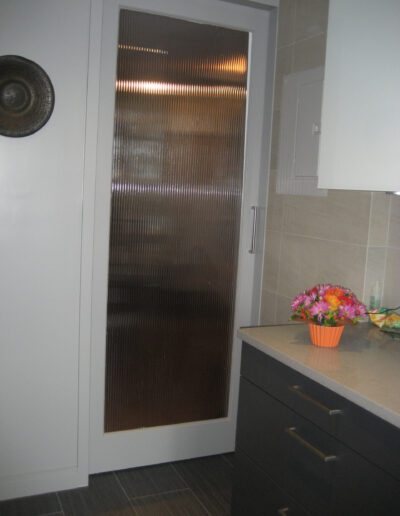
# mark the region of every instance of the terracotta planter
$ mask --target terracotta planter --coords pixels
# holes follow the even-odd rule
[[[320,347],[335,347],[339,345],[340,339],[344,329],[344,326],[329,327],[327,326],[320,326],[309,322],[309,329],[311,341],[313,345]]]

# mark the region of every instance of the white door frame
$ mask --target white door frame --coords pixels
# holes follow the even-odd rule
[[[103,0],[103,28],[92,26],[92,35],[98,42],[101,35],[101,55],[93,56],[89,76],[89,97],[92,93],[92,101],[99,100],[98,113],[95,108],[87,124],[92,128],[98,119],[96,174],[95,195],[92,189],[93,175],[88,175],[85,199],[89,206],[94,202],[94,219],[90,209],[84,211],[84,233],[91,219],[94,223],[93,235],[88,231],[86,243],[93,242],[93,250],[91,328],[91,371],[89,469],[90,473],[138,466],[230,451],[234,450],[236,423],[241,343],[235,334],[233,342],[229,408],[227,417],[215,420],[109,433],[103,432],[108,271],[108,260],[114,101],[119,9],[124,8],[208,23],[250,32],[249,61],[251,72],[248,88],[244,174],[237,285],[234,328],[259,323],[259,318],[265,221],[265,208],[260,219],[256,254],[249,253],[253,221],[251,206],[266,206],[267,174],[270,151],[276,31],[276,10],[261,9],[212,0]],[[83,266],[91,252],[84,245]],[[100,18],[98,9],[94,25]],[[96,89],[96,83],[100,85],[100,93]],[[275,0],[268,3],[276,5]]]

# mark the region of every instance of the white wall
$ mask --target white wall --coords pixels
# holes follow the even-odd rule
[[[86,439],[87,424],[82,410],[78,427],[78,412],[82,407],[85,386],[79,384],[81,250],[85,136],[90,10],[90,0],[2,0],[0,7],[0,55],[15,54],[35,61],[44,68],[52,80],[55,91],[55,109],[49,121],[38,133],[22,138],[0,137],[0,499],[83,485],[87,478],[87,445],[78,447],[79,440]]]

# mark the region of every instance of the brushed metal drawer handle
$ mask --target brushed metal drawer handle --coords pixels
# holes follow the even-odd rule
[[[307,449],[325,463],[336,461],[339,459],[336,455],[327,455],[311,444],[298,434],[296,427],[290,427],[285,429],[289,436],[294,439],[302,446]]]
[[[316,406],[325,413],[330,416],[338,415],[342,415],[343,411],[339,409],[331,409],[302,391],[301,387],[298,385],[289,386],[289,390],[304,400]]]

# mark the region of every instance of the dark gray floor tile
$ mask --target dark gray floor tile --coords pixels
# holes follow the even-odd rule
[[[99,516],[104,515],[111,516],[131,516],[134,514],[129,501],[120,486],[113,472],[104,474],[94,475],[89,477],[89,486],[87,487],[64,491],[58,493],[65,516]]]
[[[234,466],[234,457],[235,455],[233,451],[232,453],[228,453],[221,455],[233,468]]]
[[[178,491],[162,494],[143,497],[132,500],[135,512],[139,516],[207,516],[208,514],[190,490],[188,489],[182,491]]]
[[[187,484],[193,491],[210,514],[214,516],[229,515],[231,498],[233,468],[220,456],[208,457],[174,463],[174,466]]]
[[[55,492],[50,494],[47,494],[21,498],[0,502],[0,516],[37,516],[41,515],[61,512],[61,508]]]
[[[175,470],[170,464],[163,464],[153,466],[129,469],[120,471],[116,473],[118,478],[130,499],[141,496],[153,495],[168,491],[178,490],[187,487]]]

